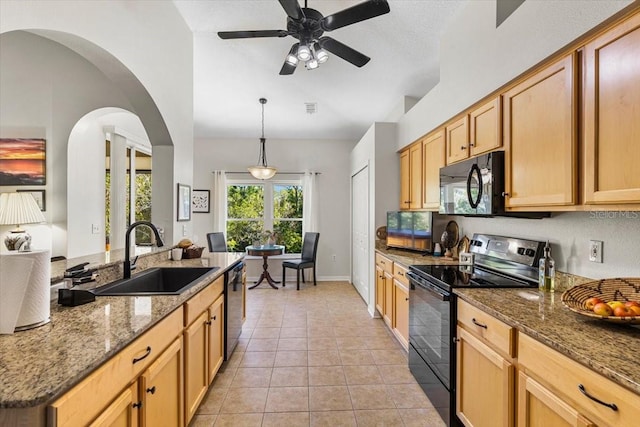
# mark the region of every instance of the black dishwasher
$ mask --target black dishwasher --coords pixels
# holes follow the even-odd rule
[[[225,274],[224,308],[225,322],[225,335],[224,339],[225,351],[225,355],[224,360],[229,360],[237,344],[242,331],[242,314],[243,306],[242,301],[243,285],[242,278],[244,263],[241,261],[232,266]]]

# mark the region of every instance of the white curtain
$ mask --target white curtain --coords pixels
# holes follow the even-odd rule
[[[305,232],[314,232],[318,231],[318,211],[319,207],[318,198],[317,173],[313,172],[306,172],[303,178],[303,236]]]
[[[213,174],[213,231],[218,232],[226,232],[227,202],[227,181],[225,171],[214,171]]]

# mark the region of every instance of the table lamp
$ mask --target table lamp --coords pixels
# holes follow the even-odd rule
[[[32,194],[27,192],[0,193],[0,225],[14,225],[17,227],[7,235],[4,240],[6,246],[9,251],[17,250],[21,252],[29,252],[31,237],[24,229],[20,228],[20,224],[28,224],[45,222],[45,218]]]

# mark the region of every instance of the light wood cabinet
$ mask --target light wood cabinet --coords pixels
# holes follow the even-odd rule
[[[640,131],[640,13],[637,13],[587,44],[584,49],[585,64],[584,69],[584,166],[583,170],[584,200],[585,204],[615,204],[640,203]]]
[[[467,115],[465,115],[449,124],[445,127],[446,141],[446,164],[448,165],[467,158],[469,157],[469,120]]]
[[[445,140],[444,129],[427,136],[422,143],[423,163],[423,184],[422,209],[438,210],[440,206],[440,168],[445,167]]]
[[[376,270],[376,308],[389,328],[393,329],[394,324],[393,309],[394,302],[393,281],[393,274],[394,262],[388,258],[377,252],[375,256]]]
[[[191,420],[208,389],[209,383],[207,365],[208,361],[207,356],[208,334],[207,323],[209,319],[208,311],[204,311],[190,326],[186,328],[184,333],[185,355],[185,412],[187,424]]]
[[[128,388],[117,397],[102,413],[94,422],[89,425],[92,427],[136,427],[139,425],[138,398],[138,385],[137,382]]]
[[[516,330],[462,300],[458,300],[458,311],[456,375],[456,414],[466,427],[501,426],[515,426],[515,362],[512,356]]]
[[[640,396],[621,386],[551,348],[520,332],[518,339],[518,362],[520,372],[527,375],[519,378],[519,398],[518,419],[530,423],[525,425],[543,425],[531,423],[541,417],[546,417],[549,412],[556,412],[556,416],[562,413],[571,422],[567,425],[580,425],[591,422],[599,426],[635,426],[640,418]],[[542,400],[548,408],[541,411]],[[523,397],[523,389],[527,390]]]
[[[404,348],[408,351],[409,315],[409,281],[406,275],[407,269],[398,263],[394,262],[393,267],[393,299],[394,303],[393,316],[393,333]]]
[[[183,399],[183,359],[182,338],[180,337],[140,376],[140,392],[142,405],[141,410],[141,427],[168,425],[180,427],[184,426]]]
[[[377,265],[375,268],[375,307],[379,314],[382,316],[384,312],[384,270]]]
[[[517,418],[519,427],[553,426],[556,427],[594,427],[596,426],[578,411],[551,391],[522,372],[520,372],[518,379],[518,401],[517,405],[518,411]]]
[[[496,149],[502,146],[501,121],[501,97],[497,97],[473,110],[469,114],[470,132],[469,151],[470,157],[476,156]]]
[[[394,310],[393,287],[393,275],[386,271],[383,272],[384,280],[383,278],[384,292],[384,311],[382,315],[384,321],[389,328],[393,329]]]
[[[247,271],[246,273],[247,268],[246,264],[244,264],[242,272],[242,321],[243,325],[246,320],[246,312],[247,314],[246,305],[246,294],[247,288],[246,284],[247,278]]]
[[[576,56],[572,53],[531,76],[503,94],[503,134],[505,150],[505,207],[510,208],[525,208],[529,210],[552,206],[567,206],[577,203],[577,123]]]
[[[400,173],[401,177],[400,182],[401,186],[400,193],[401,198],[400,205],[400,210],[418,209],[422,208],[422,143],[418,142],[413,144],[407,149],[400,153]]]
[[[208,335],[208,373],[207,384],[211,384],[215,376],[223,362],[224,358],[224,296],[220,295],[214,303],[209,307],[208,312],[209,319],[207,323]]]

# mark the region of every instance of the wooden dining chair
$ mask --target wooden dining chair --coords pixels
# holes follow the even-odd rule
[[[213,232],[207,234],[207,239],[209,248],[209,252],[227,252],[226,240],[223,232]]]
[[[282,265],[283,269],[282,280],[283,288],[286,284],[286,268],[296,269],[297,279],[297,290],[300,290],[300,275],[302,271],[302,277],[303,283],[305,282],[304,273],[304,269],[313,268],[313,279],[314,287],[316,284],[316,259],[319,237],[319,233],[315,232],[306,232],[304,236],[301,259],[283,261]]]

